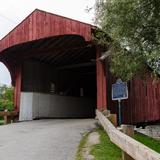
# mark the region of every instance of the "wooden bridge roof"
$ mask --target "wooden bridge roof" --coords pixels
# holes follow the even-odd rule
[[[94,26],[91,25],[86,23],[71,19],[61,16],[50,13],[40,10],[36,9],[25,19],[2,39],[0,41],[0,52],[1,52],[6,49],[15,45],[24,43],[45,38],[50,37],[61,35],[77,35],[82,36],[85,40],[86,41],[91,41],[91,33]]]
[[[4,63],[10,71],[12,79],[12,83],[14,86],[16,74],[16,66],[21,65],[25,60],[33,58],[39,61],[45,62],[55,66],[60,66],[68,64],[90,63],[90,59],[95,59],[94,46],[90,44],[92,37],[92,31],[96,28],[89,24],[50,13],[36,9],[25,19],[16,27],[3,38],[0,41],[0,61]]]

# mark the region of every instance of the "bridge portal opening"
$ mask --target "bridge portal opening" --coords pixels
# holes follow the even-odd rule
[[[75,37],[64,37],[61,39],[70,42],[61,44],[61,40],[55,41],[56,45],[62,45],[62,46],[55,50],[54,42],[52,45],[53,48],[51,52],[48,52],[48,46],[43,52],[43,54],[37,53],[36,56],[30,58],[25,60],[22,65],[22,76],[21,89],[20,112],[20,120],[30,120],[38,118],[87,118],[95,116],[96,102],[96,95],[97,91],[96,86],[96,54],[95,47],[86,44],[77,37],[74,42],[73,40]],[[80,47],[76,47],[78,40]]]
[[[8,110],[9,111],[13,111],[14,109],[14,98],[13,98],[14,96],[13,91],[14,93],[14,89],[11,84],[11,75],[9,70],[5,64],[1,62],[0,63],[0,111]]]
[[[0,63],[0,85],[4,85],[11,86],[11,75],[8,69],[5,65],[5,63],[4,65],[1,61]]]

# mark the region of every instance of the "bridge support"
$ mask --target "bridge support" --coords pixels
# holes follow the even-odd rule
[[[21,71],[22,73],[21,65],[19,65],[15,67],[15,79],[14,94],[14,101],[15,109],[18,113],[20,109],[20,101],[21,87],[21,83],[22,75]]]
[[[96,60],[97,58],[96,64],[97,80],[97,109],[100,111],[106,110],[107,108],[107,94],[106,90],[107,92],[106,78],[105,67],[103,66],[105,66],[102,60],[98,59],[101,57],[101,50],[98,46],[96,49]]]

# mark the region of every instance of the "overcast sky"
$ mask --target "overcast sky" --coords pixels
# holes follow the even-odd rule
[[[94,13],[93,11],[87,13],[85,8],[94,6],[95,0],[5,0],[1,2],[0,9],[0,39],[2,38],[11,30],[18,24],[28,15],[34,10],[37,8],[43,10],[50,12],[68,17],[85,22],[89,23],[93,23]],[[3,64],[0,63],[0,84],[2,83],[6,84],[10,84],[11,82],[9,73]]]

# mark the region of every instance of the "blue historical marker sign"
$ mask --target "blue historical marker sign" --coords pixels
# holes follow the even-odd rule
[[[127,99],[128,97],[128,90],[127,83],[125,82],[121,82],[123,81],[119,80],[114,84],[112,84],[112,100],[118,100]]]
[[[128,89],[127,84],[126,82],[122,82],[122,80],[120,79],[118,79],[115,84],[112,84],[112,100],[118,100],[119,115],[118,117],[119,119],[119,124],[120,126],[122,122],[121,109],[121,100],[129,98],[128,97]]]

